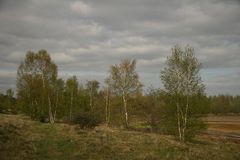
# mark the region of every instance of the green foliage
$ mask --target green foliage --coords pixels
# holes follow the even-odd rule
[[[207,113],[240,113],[240,100],[239,96],[216,96],[208,98],[204,95],[205,87],[202,83],[199,73],[201,66],[194,54],[194,49],[188,46],[184,50],[176,45],[172,50],[172,54],[167,60],[167,65],[161,73],[161,77],[165,90],[151,88],[147,94],[142,95],[142,87],[144,85],[140,83],[138,74],[136,71],[136,60],[123,60],[121,63],[110,66],[110,74],[106,79],[104,88],[101,91],[100,84],[97,80],[87,81],[87,84],[80,84],[75,76],[71,76],[65,81],[57,76],[57,65],[52,61],[48,51],[42,50],[35,53],[31,51],[27,53],[24,61],[19,65],[17,73],[17,103],[12,89],[7,90],[6,95],[0,94],[0,112],[9,113],[16,113],[19,109],[30,116],[33,120],[38,120],[42,122],[67,121],[72,120],[84,127],[94,126],[97,120],[104,121],[110,126],[123,126],[128,127],[130,122],[137,122],[129,127],[133,127],[136,123],[143,125],[144,131],[149,129],[153,132],[158,132],[176,135],[179,135],[179,127],[185,135],[182,137],[191,139],[202,129],[206,128],[200,118]]]
[[[172,122],[166,126],[172,126],[168,128],[175,128],[174,133],[178,135],[180,141],[185,141],[189,137],[194,137],[194,133],[198,133],[192,130],[194,129],[199,130],[199,127],[194,127],[193,128],[194,124],[198,125],[199,123],[194,123],[198,121],[196,117],[200,115],[201,105],[201,101],[205,96],[204,90],[205,88],[200,77],[199,73],[201,66],[194,54],[194,49],[188,46],[183,51],[179,46],[175,46],[172,50],[172,54],[167,60],[167,65],[161,73],[161,79],[163,83],[167,95],[169,96],[170,100],[166,103],[169,108],[166,117]],[[190,132],[192,135],[188,135]]]
[[[110,68],[110,74],[106,81],[107,83],[116,95],[122,97],[124,111],[125,119],[125,126],[127,129],[129,125],[128,116],[128,110],[127,103],[129,96],[136,94],[140,94],[143,85],[140,83],[138,73],[137,75],[136,68],[136,62],[135,60],[131,60],[125,59],[127,60],[124,60],[119,64],[112,65]]]
[[[235,113],[240,113],[240,96],[223,95],[219,95],[217,96],[213,96],[209,97],[210,105],[209,113],[218,114]]]
[[[76,76],[73,76],[69,78],[66,81],[66,103],[68,107],[69,118],[70,122],[72,119],[72,115],[74,111],[76,108],[77,103],[78,89],[78,82]]]
[[[38,119],[42,116],[48,115],[51,122],[53,122],[53,109],[53,103],[55,96],[53,93],[54,91],[54,84],[57,78],[57,67],[52,61],[50,56],[46,50],[41,50],[36,53],[29,51],[26,55],[24,62],[19,65],[17,73],[17,95],[18,99],[24,103],[23,107],[23,111],[28,114],[34,119]]]
[[[164,85],[164,87],[169,94],[174,95],[181,95],[185,96],[190,95],[195,95],[200,93],[204,93],[205,88],[203,84],[200,76],[199,73],[201,66],[201,64],[197,61],[199,60],[195,57],[194,50],[194,49],[187,45],[184,51],[178,46],[175,46],[172,50],[172,54],[167,60],[167,67],[164,68],[161,72],[161,79]]]
[[[58,79],[57,74],[57,66],[53,63],[49,54],[45,50],[41,50],[36,53],[32,52],[27,53],[24,61],[19,65],[17,75],[17,94],[18,102],[21,106],[21,111],[31,116],[31,118],[43,122],[47,121],[53,123],[57,118],[60,119],[68,116],[70,121],[73,114],[81,111],[85,111],[89,109],[88,105],[89,103],[89,92],[87,92],[89,88],[85,89],[80,87],[79,86],[76,76],[73,76],[67,79],[65,84],[63,79]],[[97,100],[97,91],[99,87],[99,82],[93,80],[92,96],[93,96],[92,100]],[[9,90],[9,96],[11,93]]]
[[[124,114],[124,110],[122,106],[122,101],[121,97],[117,96],[115,96],[111,98],[109,112],[110,112],[109,123],[110,126],[119,127],[125,126],[124,125],[125,121],[125,117],[123,116]]]
[[[86,88],[88,92],[89,96],[89,105],[92,112],[94,110],[95,100],[98,95],[99,86],[99,82],[95,80],[91,80],[93,81],[88,81],[86,85]]]
[[[110,74],[108,82],[111,87],[112,87],[114,91],[120,95],[125,91],[127,95],[128,94],[133,93],[139,91],[139,88],[140,90],[142,86],[140,82],[139,81],[139,77],[136,71],[136,61],[134,60],[123,60],[120,64],[112,65],[110,69]]]
[[[72,123],[77,124],[83,129],[90,128],[90,129],[94,128],[100,124],[100,122],[101,122],[99,117],[97,116],[99,115],[94,114],[91,112],[87,112],[83,113],[80,113],[75,115],[72,121]]]
[[[9,98],[13,98],[14,92],[11,88],[9,89],[7,89],[6,94]]]
[[[5,95],[1,93],[0,94],[0,113],[10,113],[14,114],[17,113],[18,109],[16,103],[16,99],[17,98],[13,97],[14,93],[12,89],[8,89],[6,92],[6,95]]]
[[[100,83],[96,80],[90,80],[92,81],[87,81],[86,87],[88,91],[89,89],[89,92],[92,92],[92,94],[97,95]]]

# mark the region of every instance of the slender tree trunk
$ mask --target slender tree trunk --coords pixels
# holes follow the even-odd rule
[[[91,81],[90,95],[89,93],[90,99],[90,106],[92,112],[93,110],[93,85]]]
[[[183,141],[185,141],[185,131],[187,127],[187,122],[188,114],[189,102],[189,98],[187,94],[187,98],[185,112],[184,119],[183,132]]]
[[[109,126],[110,120],[110,100],[109,87],[108,90],[108,95],[107,93],[108,97],[108,117],[107,122]]]
[[[90,93],[90,106],[92,112],[93,110],[93,104],[92,97],[92,93]]]
[[[110,100],[109,95],[109,88],[107,88],[106,94],[106,98],[105,111],[105,120],[107,125],[109,125],[110,119],[110,107],[109,109],[110,104],[109,106],[110,101],[109,98]]]
[[[179,120],[180,118],[180,125],[181,137],[181,141],[184,142],[185,136],[185,127],[184,129],[185,123],[185,112],[183,110],[185,109],[183,109],[179,106],[180,115]]]
[[[110,110],[110,103],[109,101],[108,108],[108,116],[107,123],[109,126],[110,122],[110,115],[111,117]]]
[[[49,95],[48,95],[49,109],[49,120],[52,125],[54,122],[53,116],[52,113],[51,101]]]
[[[129,126],[128,121],[128,117],[127,106],[127,102],[125,93],[123,91],[123,101],[124,105],[125,119],[125,127],[128,128]]]
[[[73,99],[73,90],[71,94],[70,105],[69,116],[70,122],[72,119],[72,113]]]
[[[106,99],[105,110],[105,121],[108,126],[108,106],[107,101]]]
[[[44,111],[44,101],[46,104],[47,99],[46,101],[46,97],[44,97],[45,95],[46,90],[45,89],[45,83],[44,78],[42,73],[41,77],[42,75],[42,83],[43,87],[42,85],[43,89],[41,97],[42,95],[41,100],[42,100],[41,104],[42,102],[41,106],[42,105],[40,109],[40,113],[42,117],[44,113],[43,109]]]
[[[187,70],[187,77],[186,75],[187,80],[186,93],[186,104],[184,116],[183,125],[182,133],[183,137],[183,141],[185,141],[185,133],[187,126],[188,111],[189,105],[189,80],[190,74],[189,76],[190,70],[190,65]]]
[[[58,92],[57,90],[56,101],[56,105],[53,118],[55,122],[56,117],[56,114],[58,106],[58,98],[59,100],[58,96]]]
[[[182,141],[182,137],[181,128],[180,113],[180,107],[178,103],[177,104],[177,115],[178,129],[179,141]]]
[[[108,107],[109,103],[108,99],[109,97],[108,98],[109,94],[108,96],[109,92],[108,94],[108,89],[107,87],[106,98],[105,111],[105,119],[107,126],[108,124]]]

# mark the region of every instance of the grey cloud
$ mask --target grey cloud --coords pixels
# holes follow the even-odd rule
[[[15,90],[16,86],[15,87],[16,79],[16,72],[12,71],[0,71],[0,93],[5,93],[5,91],[9,88],[11,88]]]
[[[24,58],[25,54],[28,50],[37,51],[41,49],[47,49],[55,63],[59,66],[59,74],[69,73],[78,75],[80,81],[89,77],[102,81],[111,64],[119,63],[121,59],[128,58],[133,58],[137,59],[137,69],[140,73],[141,79],[145,84],[146,87],[153,85],[157,87],[162,87],[159,77],[160,71],[164,66],[166,58],[171,54],[171,49],[176,43],[184,46],[188,44],[194,47],[197,56],[202,63],[204,70],[211,69],[216,70],[219,68],[234,68],[240,69],[240,23],[239,19],[240,15],[240,4],[238,0],[231,0],[227,1],[219,0],[204,0],[200,1],[188,0],[173,0],[169,1],[159,0],[123,0],[119,1],[115,0],[90,0],[86,1],[42,0],[24,0],[20,1],[14,0],[0,0],[0,34],[0,72],[15,72],[19,64]],[[239,84],[235,81],[233,76],[227,76],[226,80],[217,82],[215,80],[227,75],[224,71],[219,75],[210,79],[211,75],[203,75],[208,85],[208,93],[230,92],[236,95]],[[7,79],[15,79],[5,75],[1,75],[0,87],[5,89],[13,85],[15,81],[11,80],[6,84]],[[220,90],[217,84],[221,85],[234,80],[234,83]],[[86,74],[95,72],[102,74],[93,76]],[[234,69],[233,75],[238,75]]]
[[[216,70],[211,70],[216,73],[212,73],[210,77],[205,77],[205,75],[203,79],[206,81],[207,91],[208,93],[213,95],[217,93],[220,94],[220,93],[225,94],[235,94],[235,95],[239,94],[240,88],[240,82],[239,84],[240,78],[240,73],[238,69],[220,69],[226,71],[224,73],[218,69],[217,68],[217,73]]]

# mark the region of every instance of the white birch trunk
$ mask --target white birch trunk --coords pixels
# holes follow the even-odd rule
[[[180,113],[180,108],[178,102],[177,105],[177,117],[178,127],[178,131],[179,141],[182,141],[182,137],[181,128]]]
[[[48,95],[49,109],[49,120],[52,125],[54,122],[53,116],[52,113],[51,101],[49,95]]]
[[[123,101],[124,105],[125,119],[125,127],[128,128],[129,126],[128,122],[128,118],[127,105],[126,96],[124,91],[123,93]]]
[[[55,122],[56,116],[56,114],[58,106],[58,98],[59,100],[58,96],[58,92],[57,90],[56,100],[56,104],[53,117],[53,118]]]
[[[109,115],[110,117],[109,110],[109,88],[107,88],[106,97],[105,111],[105,119],[107,126],[109,123]]]
[[[72,113],[73,99],[73,91],[72,91],[70,100],[70,104],[69,115],[69,119],[72,120]]]

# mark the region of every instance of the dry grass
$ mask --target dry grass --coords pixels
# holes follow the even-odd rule
[[[121,160],[128,159],[132,160],[137,159],[188,159],[240,159],[240,146],[237,144],[226,142],[216,142],[200,139],[197,141],[185,144],[181,144],[172,137],[163,135],[139,132],[109,128],[105,126],[100,126],[93,130],[81,130],[78,126],[65,124],[45,124],[31,121],[27,118],[22,116],[15,116],[1,115],[0,113],[0,143],[0,154],[1,160],[9,159],[10,160],[14,159],[18,160],[23,159],[48,160],[65,160],[94,159],[110,159],[117,159]],[[5,126],[15,126],[9,128]],[[2,142],[7,141],[7,144]]]

